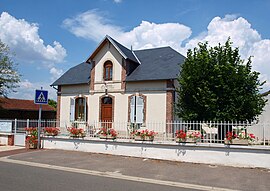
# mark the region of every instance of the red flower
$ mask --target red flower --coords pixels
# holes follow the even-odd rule
[[[176,138],[185,139],[186,137],[186,133],[182,130],[178,131],[177,129],[176,134]]]

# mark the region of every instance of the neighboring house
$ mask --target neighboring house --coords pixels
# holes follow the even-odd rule
[[[39,105],[34,104],[34,100],[30,100],[12,99],[2,97],[0,97],[0,119],[38,119],[39,115]],[[54,108],[48,105],[43,105],[42,108],[42,119],[55,119],[56,115],[56,112]]]
[[[263,113],[259,116],[259,122],[266,122],[270,123],[270,90],[262,94],[268,101],[267,102],[264,108],[264,109]]]
[[[58,91],[57,106],[57,118],[62,122],[84,121],[89,123],[95,121],[101,121],[128,122],[142,125],[152,121],[164,122],[174,120],[174,114],[173,110],[174,106],[177,83],[176,79],[179,72],[179,67],[184,61],[185,57],[170,47],[166,47],[140,50],[131,50],[125,47],[110,37],[106,36],[86,61],[70,69],[52,84]]]
[[[263,109],[263,110],[262,114],[258,116],[258,123],[256,123],[250,127],[248,128],[248,132],[251,133],[255,134],[258,139],[261,140],[266,140],[268,143],[269,145],[270,141],[270,90],[262,94],[268,101]]]

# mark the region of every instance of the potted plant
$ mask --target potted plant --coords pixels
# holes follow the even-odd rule
[[[155,136],[159,133],[152,131],[154,130],[149,131],[148,129],[143,130],[145,129],[139,129],[137,130],[133,133],[131,133],[135,135],[134,136],[135,141],[153,141]]]
[[[155,136],[159,133],[153,131],[153,130],[150,131],[146,129],[145,132],[145,137],[144,137],[146,141],[153,141]]]
[[[226,135],[226,139],[224,141],[225,144],[229,144],[244,145],[248,145],[250,143],[254,142],[256,137],[255,136],[254,134],[248,134],[243,131],[239,132],[234,132],[228,131]]]
[[[197,130],[188,130],[186,136],[186,142],[190,143],[194,143],[199,142],[202,136],[201,132]]]
[[[87,135],[86,134],[85,132],[82,128],[71,127],[67,128],[67,129],[70,135],[70,137],[77,138],[83,138]]]
[[[44,131],[44,135],[49,136],[56,136],[60,133],[60,129],[55,127],[45,127],[43,131]]]
[[[33,127],[27,127],[29,128],[25,128],[26,134],[27,134],[26,139],[26,148],[35,149],[37,148],[38,144],[38,133],[37,128]]]
[[[186,142],[186,137],[187,135],[185,131],[181,130],[177,130],[175,134],[175,138],[176,142],[179,142],[177,143],[182,142]]]
[[[101,139],[116,139],[118,134],[116,130],[112,128],[100,128],[102,129],[98,132],[100,140]]]

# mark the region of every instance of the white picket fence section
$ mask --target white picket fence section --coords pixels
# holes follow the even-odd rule
[[[180,130],[186,131],[197,131],[201,133],[202,137],[199,142],[210,143],[224,143],[224,139],[228,131],[243,131],[248,134],[251,133],[256,136],[256,143],[264,145],[270,145],[270,122],[257,123],[237,122],[226,122],[198,121],[178,121],[156,122],[149,122],[142,124],[136,124],[128,122],[117,121],[113,122],[105,121],[92,121],[88,122],[78,121],[69,122],[71,121],[41,120],[41,128],[48,127],[58,127],[60,130],[62,136],[69,136],[69,132],[67,130],[68,127],[75,127],[84,129],[87,137],[97,137],[99,132],[101,128],[114,128],[118,133],[118,139],[129,139],[131,138],[130,134],[137,129],[145,129],[152,130],[158,133],[155,138],[156,141],[175,141],[175,133]],[[0,123],[6,121],[12,122],[12,133],[24,133],[26,127],[38,127],[38,120],[1,120],[0,118]],[[1,128],[0,133],[1,135]]]

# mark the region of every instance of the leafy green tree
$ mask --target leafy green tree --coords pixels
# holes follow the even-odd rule
[[[5,45],[0,39],[0,96],[7,96],[11,91],[15,92],[14,88],[18,87],[18,83],[20,82],[20,76],[17,71],[15,67],[15,65],[12,59],[12,56],[9,49],[7,45]]]
[[[55,100],[49,99],[48,100],[48,105],[53,106],[51,107],[55,108],[56,111],[57,106],[57,102]]]
[[[180,69],[180,74],[178,78],[179,85],[179,89],[177,89],[178,99],[176,106],[176,114],[184,120],[200,120],[229,121],[252,121],[263,111],[266,101],[260,94],[259,91],[265,82],[261,83],[258,79],[259,73],[251,70],[251,56],[246,62],[240,58],[239,52],[239,48],[233,48],[229,38],[225,44],[213,47],[209,47],[207,42],[198,44],[198,47],[188,51],[186,60]]]

